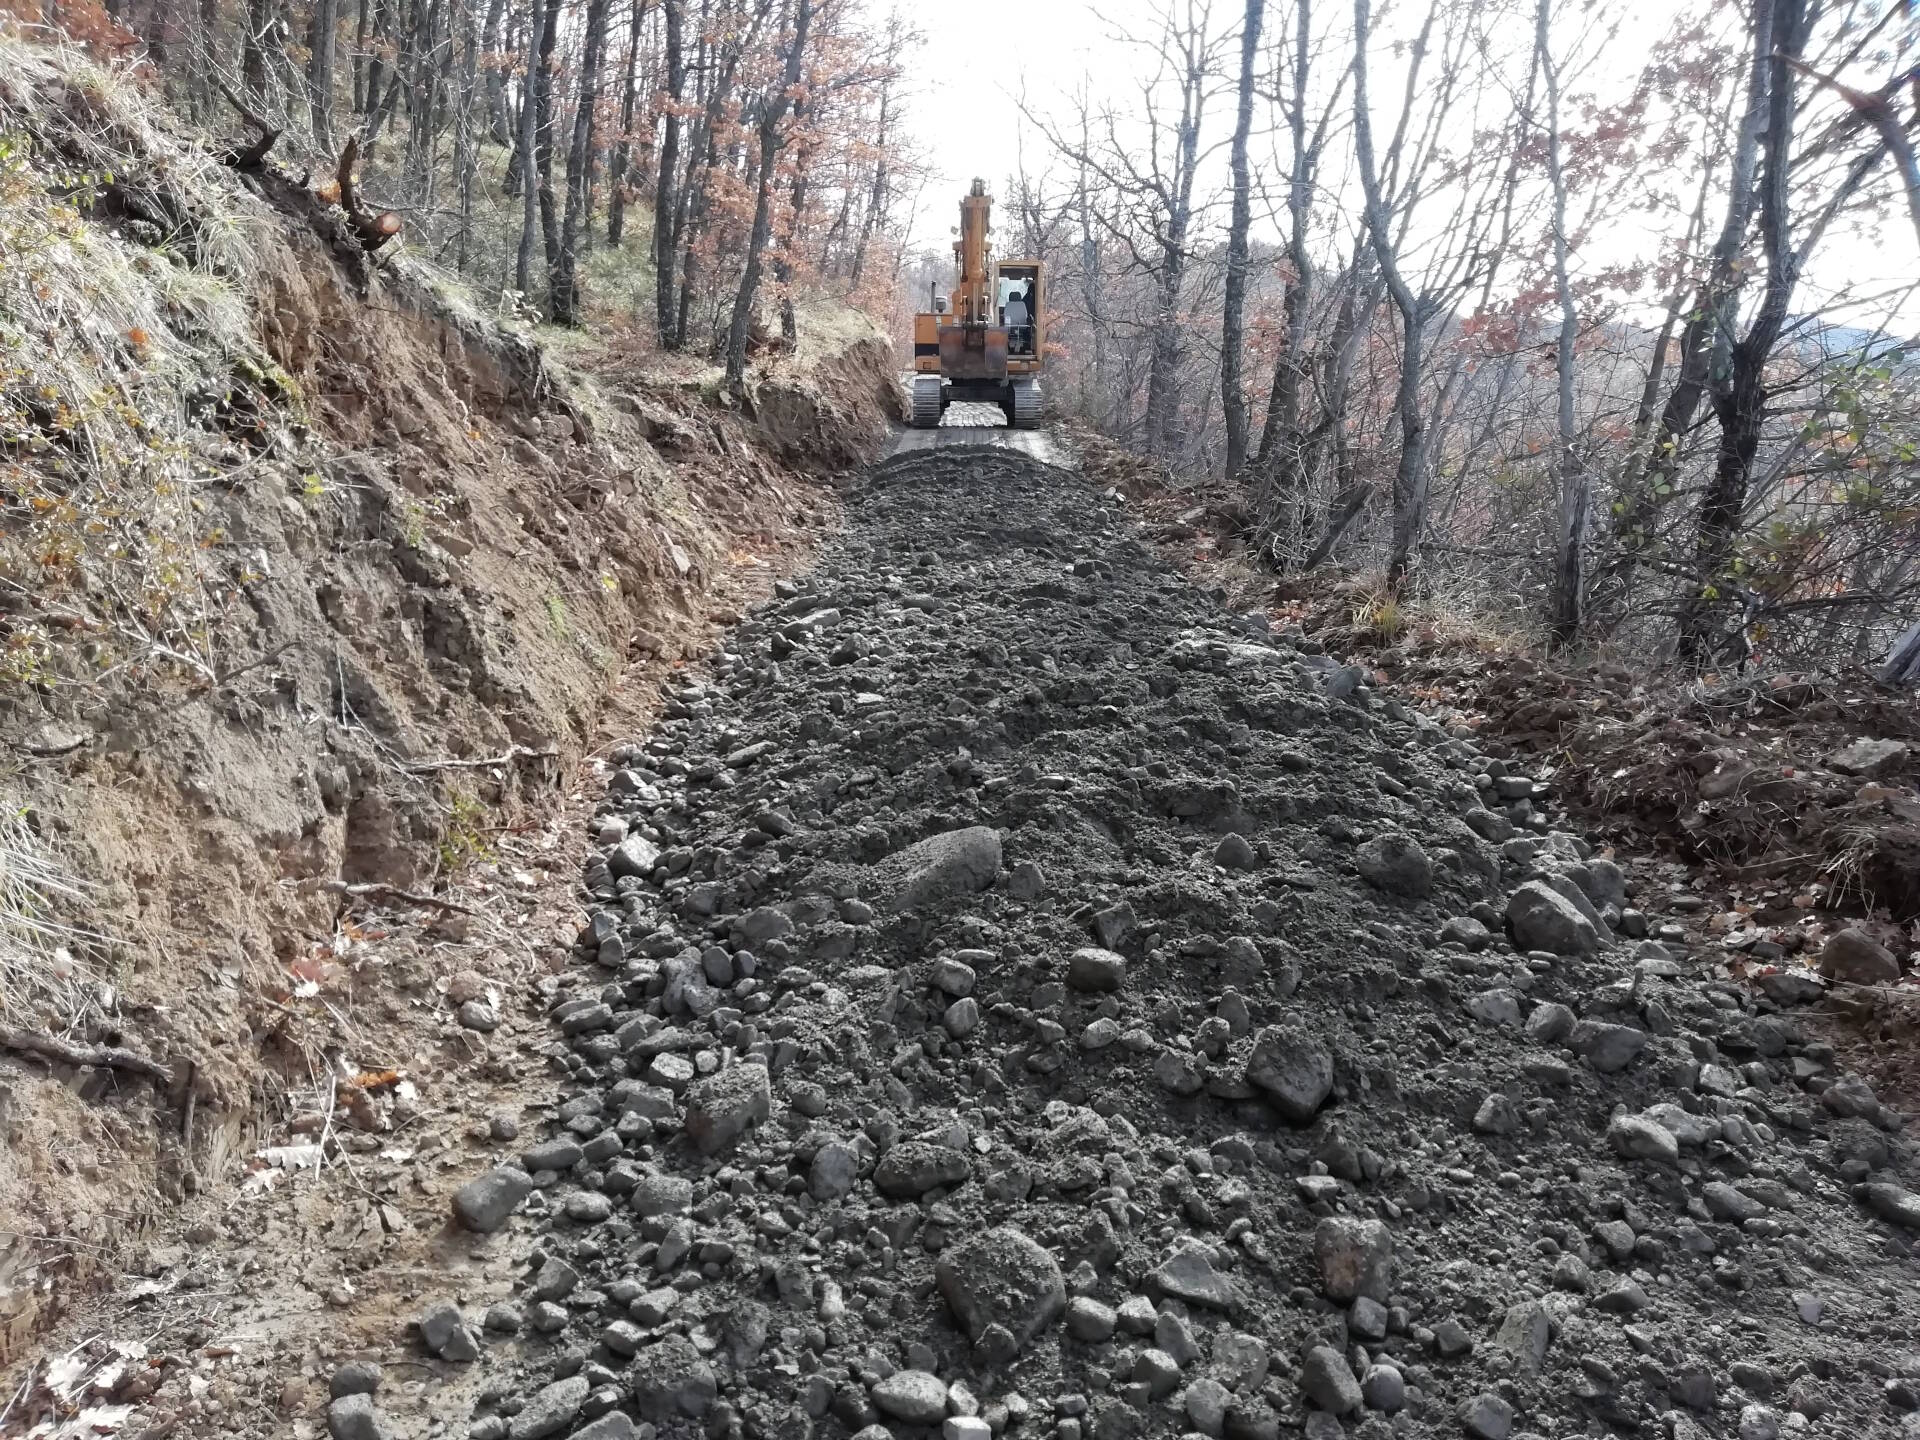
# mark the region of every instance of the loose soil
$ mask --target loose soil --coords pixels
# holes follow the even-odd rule
[[[1920,1198],[1903,1120],[1802,1023],[1809,978],[1732,979],[1615,866],[1553,820],[1549,791],[1327,657],[1211,600],[1159,560],[1121,510],[1071,474],[1004,450],[934,449],[897,457],[848,488],[846,532],[726,639],[708,674],[675,688],[661,724],[616,751],[582,880],[591,911],[569,970],[544,982],[553,1117],[462,1200],[470,1226],[498,1193],[522,1214],[493,1234],[443,1236],[464,1266],[418,1277],[435,1360],[394,1332],[376,1404],[409,1436],[424,1412],[478,1439],[554,1435],[1136,1435],[1907,1434],[1920,1392],[1912,1296]]]

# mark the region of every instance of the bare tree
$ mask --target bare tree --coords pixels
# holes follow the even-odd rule
[[[1235,127],[1231,146],[1232,210],[1229,233],[1221,348],[1221,392],[1226,433],[1225,473],[1231,478],[1239,475],[1247,460],[1249,425],[1242,373],[1252,185],[1248,150],[1254,107],[1256,67],[1265,0],[1247,0],[1240,36],[1241,49]]]
[[[756,201],[745,263],[735,300],[727,339],[726,370],[728,385],[737,392],[744,386],[746,348],[770,225],[771,189],[776,159],[781,143],[781,122],[790,106],[799,80],[812,12],[812,0],[793,0],[790,34],[776,91],[762,99],[758,135],[759,151],[756,175]]]

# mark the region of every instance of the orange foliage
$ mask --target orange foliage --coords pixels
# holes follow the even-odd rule
[[[125,56],[139,45],[138,37],[109,15],[100,0],[56,0],[44,5],[35,0],[0,0],[0,16],[10,16],[28,25],[51,27],[84,47],[97,59],[112,59]]]

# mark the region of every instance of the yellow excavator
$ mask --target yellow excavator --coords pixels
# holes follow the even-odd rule
[[[961,203],[961,226],[954,247],[958,278],[950,296],[932,295],[933,310],[915,315],[912,423],[916,428],[937,428],[947,407],[956,402],[984,402],[999,405],[1010,428],[1034,428],[1042,420],[1043,265],[1035,260],[992,261],[989,237],[992,200],[982,179],[975,179]]]

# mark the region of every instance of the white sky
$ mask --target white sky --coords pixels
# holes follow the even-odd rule
[[[1158,0],[944,0],[939,4],[907,3],[902,7],[928,42],[913,65],[910,124],[935,172],[922,194],[911,237],[915,243],[943,252],[956,222],[959,198],[973,176],[983,176],[1001,201],[1023,145],[1030,174],[1046,170],[1054,160],[1045,139],[1024,122],[1017,101],[1022,94],[1039,112],[1065,119],[1076,89],[1086,80],[1095,101],[1135,93],[1135,72],[1146,58],[1142,50],[1111,38],[1116,28],[1151,36]],[[1797,311],[1817,308],[1826,290],[1852,284],[1863,297],[1912,284],[1920,275],[1920,244],[1898,211],[1877,235],[1838,225],[1829,232],[1798,295]],[[1622,77],[1645,60],[1645,49],[1629,37],[1662,34],[1674,15],[1673,0],[1614,0],[1630,17],[1615,48]],[[1385,27],[1375,42],[1375,114],[1384,115],[1399,102]],[[1232,96],[1223,93],[1208,109],[1204,142],[1224,140],[1232,123]],[[1241,0],[1212,0],[1216,26],[1231,32],[1243,10]],[[1910,293],[1897,312],[1905,329],[1920,329],[1920,296]],[[1216,197],[1226,178],[1224,157],[1219,155],[1198,190]],[[1886,302],[1877,299],[1845,320],[1872,325],[1887,312]],[[1268,9],[1267,50],[1274,24],[1290,24],[1290,6],[1277,0]],[[1315,20],[1339,10],[1352,14],[1344,0],[1319,0]],[[1272,142],[1255,135],[1255,167],[1273,153]],[[1610,260],[1598,243],[1576,265]],[[1224,203],[1209,214],[1207,223],[1219,230],[1226,220]],[[1264,103],[1256,112],[1256,129],[1271,123]],[[1227,55],[1228,65],[1237,64],[1237,45]],[[1626,230],[1617,256],[1626,258]]]

